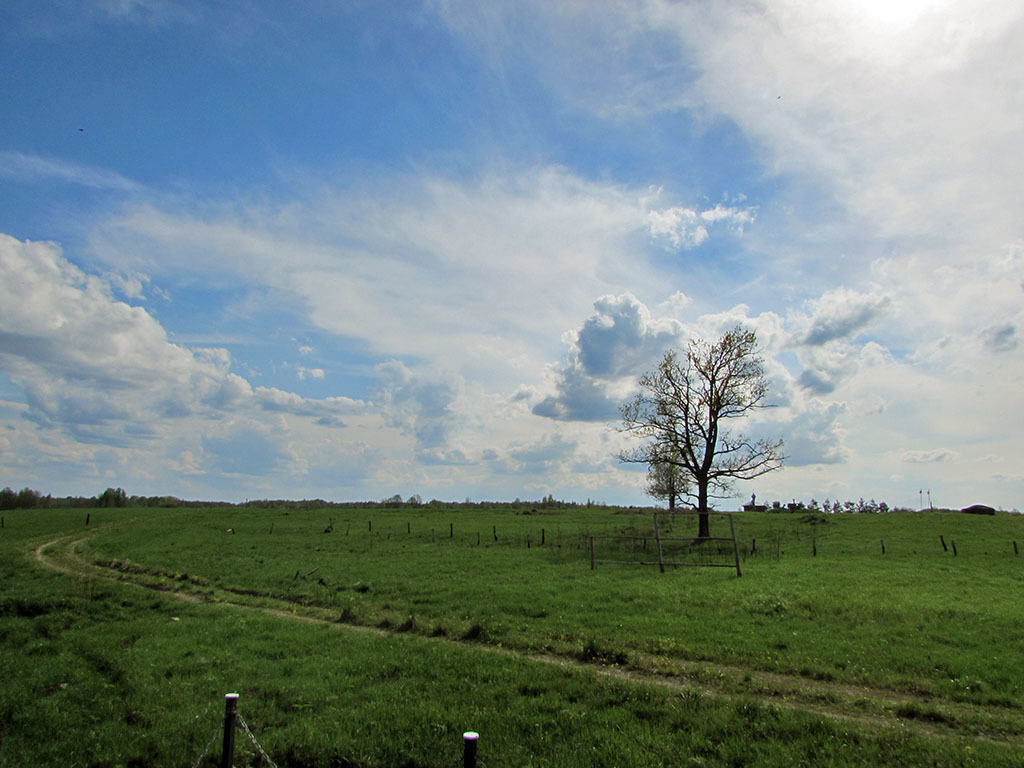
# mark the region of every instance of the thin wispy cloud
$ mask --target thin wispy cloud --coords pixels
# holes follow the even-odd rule
[[[103,190],[117,190],[127,192],[142,192],[142,186],[114,171],[55,158],[0,150],[0,175],[26,182],[42,182],[55,181]]]

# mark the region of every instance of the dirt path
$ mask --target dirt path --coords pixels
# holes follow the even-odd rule
[[[983,705],[924,696],[910,692],[830,682],[736,666],[673,659],[667,665],[657,659],[632,652],[629,667],[609,666],[581,661],[576,658],[457,640],[449,637],[422,637],[423,641],[444,643],[496,653],[638,684],[653,685],[677,691],[692,691],[726,700],[750,700],[814,716],[903,731],[911,731],[924,736],[958,737],[1024,746],[1024,714],[1020,708]],[[174,583],[153,574],[105,567],[87,561],[79,551],[87,540],[104,530],[99,528],[86,535],[66,536],[38,545],[32,553],[36,563],[71,576],[109,580],[158,591],[172,598],[193,603],[203,602],[232,609],[252,610],[283,619],[320,624],[339,630],[386,635],[395,631],[341,622],[319,609],[268,596],[255,596],[224,589],[214,589],[215,596],[196,594],[192,585]]]

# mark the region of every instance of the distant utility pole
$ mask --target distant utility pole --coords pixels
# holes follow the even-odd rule
[[[927,492],[928,497],[929,501],[929,506],[930,510],[934,510],[930,496],[930,488]]]
[[[919,509],[923,509],[923,491],[919,489]]]

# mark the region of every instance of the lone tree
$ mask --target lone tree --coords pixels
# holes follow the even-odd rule
[[[654,498],[664,500],[670,513],[675,510],[677,500],[689,496],[691,484],[689,477],[684,469],[677,463],[673,463],[659,458],[650,461],[648,470],[647,479],[646,493]]]
[[[691,341],[683,359],[676,351],[669,351],[654,371],[644,374],[639,381],[641,392],[621,407],[623,431],[644,440],[644,444],[619,456],[621,461],[650,464],[653,472],[660,464],[672,467],[691,480],[697,492],[688,486],[685,495],[696,502],[699,518],[698,538],[709,538],[708,498],[726,498],[734,481],[754,478],[781,467],[783,441],[753,440],[729,431],[723,422],[729,419],[741,418],[762,407],[767,388],[762,359],[757,356],[755,332],[736,326],[715,343],[699,340]]]

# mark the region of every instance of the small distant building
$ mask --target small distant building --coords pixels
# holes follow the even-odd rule
[[[996,510],[992,507],[980,504],[975,504],[961,509],[961,513],[973,514],[992,515],[996,515]]]
[[[756,503],[756,494],[752,494],[750,502],[742,505],[743,511],[758,512],[763,512],[767,511],[767,505],[761,504],[760,505]]]

